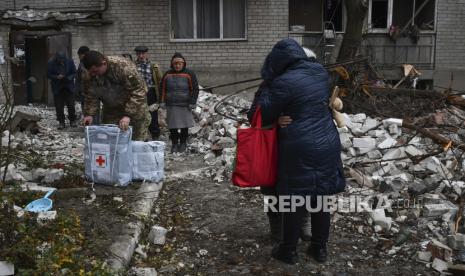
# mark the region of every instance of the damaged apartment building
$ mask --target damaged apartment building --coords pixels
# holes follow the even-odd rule
[[[151,59],[161,65],[163,71],[168,69],[170,58],[175,51],[181,52],[186,57],[188,66],[198,74],[201,85],[211,85],[257,77],[264,58],[275,42],[282,38],[289,37],[316,51],[321,62],[332,63],[345,30],[345,24],[348,17],[344,7],[344,0],[113,0],[1,0],[0,5],[0,54],[0,72],[6,74],[11,81],[15,104],[25,104],[29,102],[51,103],[52,99],[46,75],[46,62],[59,50],[63,50],[77,62],[77,50],[82,44],[109,55],[133,54],[134,46],[146,45],[150,50]],[[361,54],[367,56],[386,79],[397,80],[402,77],[401,65],[406,63],[414,65],[421,73],[422,84],[425,88],[448,87],[453,77],[452,86],[458,90],[465,90],[465,29],[461,25],[465,20],[465,0],[367,0],[368,10],[365,23]],[[13,57],[7,68],[3,55]]]

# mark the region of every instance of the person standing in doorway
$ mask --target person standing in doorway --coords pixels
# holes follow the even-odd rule
[[[153,63],[149,60],[148,49],[146,46],[138,46],[134,48],[137,58],[135,62],[138,71],[144,80],[146,84],[148,89],[147,98],[147,102],[148,106],[150,106],[157,103],[159,98],[159,90],[160,82],[162,75],[158,65],[155,63]],[[160,129],[158,123],[158,111],[156,110],[150,111],[151,117],[151,122],[149,127],[149,131],[151,134],[153,140],[158,140],[160,133]]]
[[[66,104],[68,111],[68,118],[70,122],[70,127],[77,127],[74,103],[74,80],[76,72],[76,68],[72,59],[66,57],[65,52],[58,51],[54,57],[48,62],[47,69],[47,75],[50,80],[52,92],[53,93],[57,119],[59,123],[58,129],[60,130],[66,128],[65,122],[64,107]]]

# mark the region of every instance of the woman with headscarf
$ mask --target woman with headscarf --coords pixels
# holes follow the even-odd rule
[[[160,107],[167,109],[167,124],[170,131],[170,137],[172,144],[171,153],[182,152],[186,151],[188,135],[188,128],[193,127],[194,121],[192,110],[195,109],[199,91],[196,75],[190,70],[186,68],[186,59],[179,53],[175,53],[171,60],[171,69],[165,73],[161,80],[160,85],[161,96],[160,99]]]

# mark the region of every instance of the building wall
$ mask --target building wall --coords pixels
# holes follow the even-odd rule
[[[437,24],[436,57],[435,56],[436,68],[434,76],[434,84],[439,90],[442,87],[448,87],[451,83],[451,78],[453,78],[452,87],[457,90],[465,90],[465,28],[463,28],[463,22],[465,22],[465,0],[438,0],[437,17],[438,17]]]

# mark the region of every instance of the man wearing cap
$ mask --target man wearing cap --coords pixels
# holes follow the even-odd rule
[[[151,63],[148,57],[148,48],[145,46],[136,46],[135,50],[137,58],[135,63],[138,71],[144,80],[146,84],[148,89],[147,98],[147,103],[150,107],[157,103],[159,98],[159,86],[162,75],[160,71],[159,66],[155,63]],[[149,127],[149,131],[152,137],[152,140],[157,140],[160,134],[160,131],[158,123],[158,116],[157,112],[154,108],[150,108],[151,122]]]
[[[83,81],[83,94],[85,99],[84,116],[83,122],[85,125],[92,124],[93,118],[101,101],[103,103],[102,114],[102,122],[105,124],[117,124],[125,132],[131,124],[133,132],[132,139],[139,141],[144,141],[148,139],[148,128],[151,119],[146,100],[147,89],[145,83],[139,74],[135,65],[128,59],[121,56],[106,56],[99,52],[95,51],[89,51],[85,56],[82,61],[87,71],[86,76]]]
[[[60,130],[65,128],[65,120],[64,107],[67,106],[69,119],[71,127],[77,127],[74,103],[74,81],[76,70],[76,68],[72,59],[66,57],[65,52],[58,51],[54,57],[47,63],[47,76],[50,80],[52,93],[53,93],[57,119],[59,123],[58,129]]]

